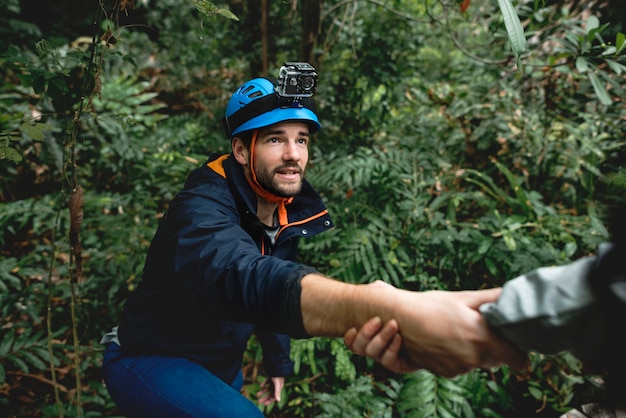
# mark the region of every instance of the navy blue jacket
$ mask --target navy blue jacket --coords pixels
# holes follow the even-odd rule
[[[288,223],[280,228],[273,247],[269,241],[256,214],[256,195],[245,179],[242,168],[232,156],[211,154],[205,164],[191,172],[182,191],[174,198],[161,222],[150,246],[140,283],[125,304],[118,331],[122,349],[128,353],[163,354],[187,357],[201,364],[224,381],[230,383],[239,371],[248,340],[254,330],[263,348],[264,367],[270,376],[285,376],[292,372],[293,364],[289,358],[289,336],[306,339],[300,311],[300,278],[316,269],[296,263],[298,238],[315,235],[334,226],[327,210],[316,191],[305,180],[301,191],[287,207]]]

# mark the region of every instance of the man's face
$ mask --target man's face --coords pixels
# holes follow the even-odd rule
[[[283,122],[259,130],[254,151],[255,158],[254,167],[258,183],[266,190],[277,196],[288,198],[297,195],[300,191],[308,159],[308,144],[310,139],[309,128],[306,123],[295,122]]]

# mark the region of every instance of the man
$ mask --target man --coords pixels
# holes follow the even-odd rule
[[[261,77],[246,82],[231,96],[223,123],[233,151],[228,155],[210,155],[207,162],[190,174],[182,191],[174,198],[151,243],[141,281],[125,305],[119,326],[103,338],[106,348],[102,372],[108,389],[119,410],[128,417],[233,416],[262,416],[258,408],[238,393],[242,385],[240,366],[248,339],[255,332],[263,349],[264,366],[273,383],[261,397],[265,403],[279,399],[284,377],[293,370],[289,355],[289,337],[346,336],[346,342],[358,339],[355,347],[395,371],[407,371],[422,367],[447,376],[503,363],[520,366],[525,358],[509,345],[491,334],[477,309],[481,304],[496,301],[499,289],[476,292],[408,292],[385,284],[351,285],[325,277],[311,267],[295,263],[298,238],[313,236],[334,226],[320,197],[305,179],[310,135],[321,128],[311,98],[285,96],[272,81]],[[389,335],[400,335],[388,344]]]

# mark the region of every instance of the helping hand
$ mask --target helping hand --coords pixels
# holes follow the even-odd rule
[[[393,372],[400,373],[407,373],[420,369],[412,363],[401,350],[402,348],[402,338],[398,332],[399,328],[397,321],[393,319],[389,321],[383,326],[382,321],[379,317],[375,317],[366,322],[357,333],[357,328],[352,328],[347,331],[344,336],[344,341],[347,347],[356,354],[362,355],[373,359],[387,369]]]
[[[394,311],[393,318],[388,318],[383,328],[381,318],[372,318],[361,327],[359,331],[354,328],[348,330],[343,337],[346,344],[353,352],[372,358],[390,370],[396,372],[408,372],[423,368],[445,377],[451,377],[478,368],[487,368],[508,364],[514,369],[520,370],[527,364],[527,356],[492,332],[478,309],[484,303],[497,300],[502,289],[491,289],[476,291],[435,291],[415,292],[400,290],[383,282],[375,282],[367,286],[375,288],[378,294],[389,292],[388,299],[393,299]]]

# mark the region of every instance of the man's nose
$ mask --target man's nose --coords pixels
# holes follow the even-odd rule
[[[300,150],[297,143],[294,141],[287,141],[285,146],[283,158],[290,161],[296,161],[300,160],[301,156],[300,154]]]

